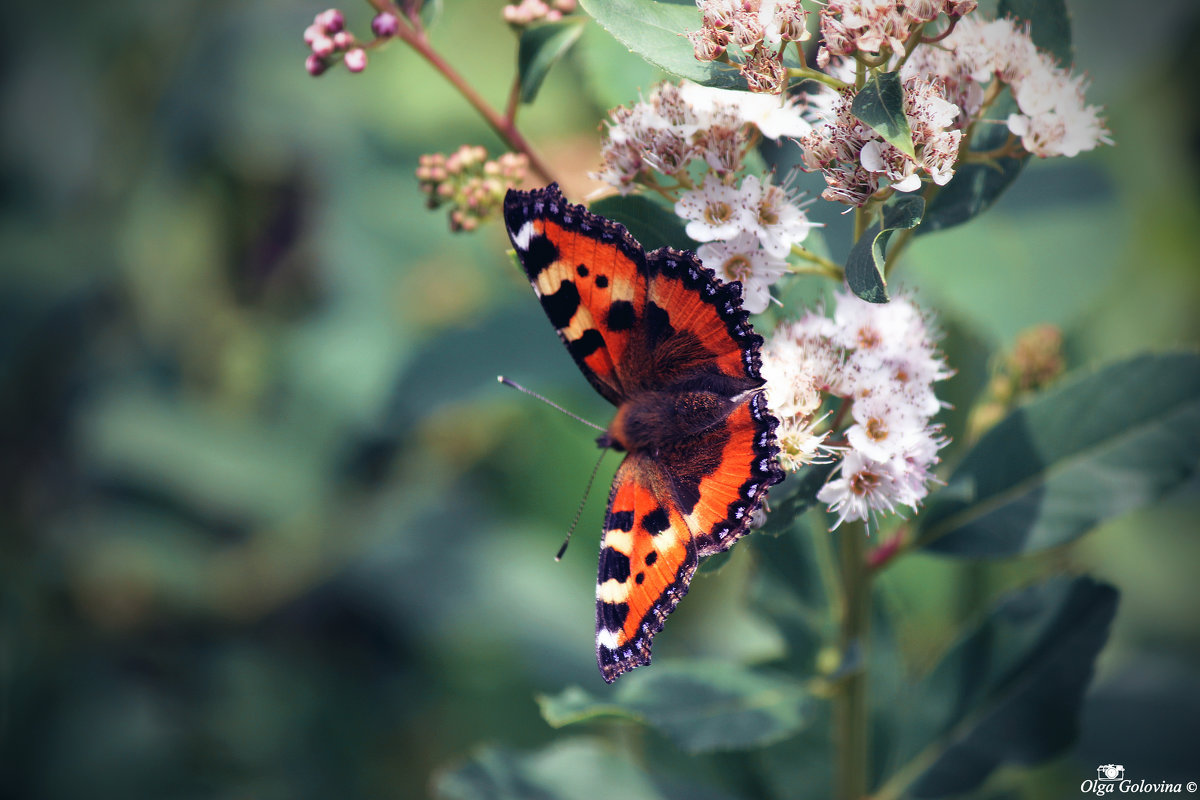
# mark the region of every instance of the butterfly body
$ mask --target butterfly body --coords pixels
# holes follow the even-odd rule
[[[505,223],[522,265],[553,326],[593,387],[617,407],[614,418],[597,443],[627,453],[613,480],[605,519],[597,585],[597,659],[606,682],[650,660],[650,642],[686,591],[700,559],[727,549],[748,531],[751,517],[764,501],[767,488],[783,478],[776,461],[775,420],[767,408],[759,372],[761,342],[740,306],[740,285],[722,283],[690,253],[666,248],[647,253],[621,226],[566,202],[555,185],[531,192],[510,191],[505,203]]]

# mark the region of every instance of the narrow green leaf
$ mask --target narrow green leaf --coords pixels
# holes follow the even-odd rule
[[[700,62],[694,56],[693,47],[684,33],[702,28],[701,14],[695,4],[690,2],[667,2],[656,0],[580,0],[586,12],[619,41],[651,63],[673,75],[706,85],[724,88],[746,88],[737,68],[717,62]]]
[[[847,261],[845,272],[848,286],[861,299],[874,303],[887,303],[888,299],[883,271],[886,261],[886,246],[894,231],[917,227],[921,222],[924,209],[924,198],[913,195],[897,195],[884,209],[882,230],[879,224],[872,225],[853,247]]]
[[[1066,751],[1078,735],[1078,717],[1097,657],[1108,637],[1119,594],[1113,587],[1085,577],[1061,578],[1016,593],[1000,603],[981,626],[955,646],[913,693],[915,715],[905,723],[909,733],[929,731],[942,746],[940,754],[910,788],[914,796],[931,798],[967,792],[979,785],[994,769],[1005,764],[1034,765]],[[910,758],[930,744],[910,735],[902,758]]]
[[[431,29],[440,22],[443,12],[444,0],[424,0],[420,6],[419,17],[423,27],[427,30]]]
[[[536,25],[524,30],[520,37],[518,55],[518,73],[520,77],[520,100],[524,103],[532,103],[550,69],[563,57],[580,38],[585,21],[581,16]]]
[[[604,216],[625,226],[647,251],[667,246],[683,250],[695,250],[698,245],[687,236],[684,222],[669,209],[642,195],[617,195],[598,200],[589,207],[592,212]]]
[[[915,157],[915,150],[912,138],[912,133],[903,110],[904,98],[903,85],[898,72],[886,73],[872,72],[863,87],[852,100],[851,113],[894,146],[910,157]]]
[[[1107,519],[1155,501],[1196,473],[1200,456],[1200,355],[1178,353],[1140,356],[1068,382],[1045,393],[1011,414],[978,442],[918,519],[920,537],[933,552],[968,558],[995,558],[1033,552],[1071,542]]]
[[[576,686],[553,697],[539,696],[538,702],[544,718],[553,728],[600,717],[635,718],[655,728],[681,748],[690,753],[758,747],[791,736],[809,722],[811,699],[803,685],[789,679],[726,663],[697,661],[660,663],[622,677],[610,700],[599,700]]]

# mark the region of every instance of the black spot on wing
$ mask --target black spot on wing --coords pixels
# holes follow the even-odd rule
[[[617,530],[627,532],[632,530],[634,522],[634,515],[632,511],[623,511],[619,512],[610,512],[604,524],[605,530]]]
[[[630,560],[626,555],[610,547],[606,547],[602,550],[599,562],[598,582],[602,583],[610,579],[614,579],[621,583],[625,582],[629,577],[631,570]]]
[[[567,343],[567,348],[574,358],[581,361],[605,346],[605,341],[599,331],[593,328],[587,330],[577,339]]]
[[[581,277],[587,277],[589,273],[588,268],[583,264],[579,264],[576,269],[577,274]]]
[[[646,555],[645,559],[645,563],[647,567],[653,566],[656,562],[658,557],[658,552],[652,550]]]
[[[647,303],[645,314],[645,329],[649,343],[656,344],[673,335],[675,331],[670,322],[669,313],[652,301]]]
[[[597,620],[602,628],[612,631],[618,631],[622,629],[628,615],[629,607],[627,603],[608,603],[597,600]]]
[[[528,250],[521,255],[521,260],[526,273],[530,280],[534,281],[541,272],[547,268],[559,258],[559,250],[549,238],[540,235],[532,237]]]
[[[563,280],[557,292],[552,294],[544,295],[540,298],[541,303],[554,327],[560,329],[567,327],[578,308],[581,300],[579,293],[573,281]]]
[[[619,300],[612,303],[608,312],[606,322],[609,329],[613,331],[623,331],[631,329],[634,325],[636,320],[636,314],[631,301]]]
[[[640,585],[644,582],[645,576],[645,572],[638,572],[635,578],[635,582]]]
[[[607,276],[603,275],[598,275],[595,280],[595,286],[602,289],[607,288],[609,284],[609,280]]]
[[[668,516],[665,510],[660,507],[646,514],[642,519],[642,524],[645,529],[652,534],[656,535],[668,529],[670,525]]]

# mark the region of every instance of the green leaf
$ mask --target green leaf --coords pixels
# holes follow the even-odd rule
[[[588,208],[593,212],[620,223],[640,242],[647,251],[666,246],[674,247],[681,250],[694,250],[699,245],[687,236],[684,221],[667,208],[642,195],[615,195],[597,201]]]
[[[794,476],[788,476],[783,484],[772,489],[770,495],[771,510],[763,527],[764,532],[774,535],[784,533],[792,527],[797,518],[813,507],[817,505],[816,494],[823,486],[837,464],[831,462],[808,465]]]
[[[910,229],[918,226],[921,222],[925,204],[923,197],[912,195],[898,195],[884,207],[882,227],[878,223],[870,227],[853,247],[846,263],[846,278],[848,286],[860,298],[871,303],[887,303],[888,299],[883,272],[886,260],[886,246],[895,230]]]
[[[691,753],[759,747],[785,738],[804,728],[809,721],[811,698],[803,685],[789,679],[722,662],[694,661],[660,663],[622,677],[609,700],[600,700],[575,686],[555,696],[538,696],[542,715],[553,728],[602,717],[637,719],[659,730],[683,750]]]
[[[944,488],[932,497],[927,512],[918,518],[920,539],[934,552],[968,558],[997,558],[1033,552],[1071,542],[1107,519],[1155,501],[1196,473],[1200,448],[1200,357],[1194,354],[1143,355],[1068,382],[1041,395],[990,430],[965,457]]]
[[[1005,764],[1034,765],[1064,752],[1077,737],[1083,697],[1092,677],[1095,659],[1106,642],[1118,602],[1118,592],[1112,587],[1085,577],[1060,578],[1013,594],[998,604],[983,624],[958,643],[912,693],[912,713],[903,721],[905,749],[899,754],[902,761],[914,757],[931,743],[919,734],[933,735],[937,756],[910,788],[915,797],[939,797],[966,792],[978,786],[994,769]]]
[[[997,17],[1011,16],[1030,23],[1031,38],[1038,48],[1052,53],[1064,66],[1069,66],[1073,61],[1074,57],[1071,39],[1070,16],[1064,0],[1000,0],[997,11]]]
[[[910,157],[915,158],[915,150],[912,138],[912,133],[903,110],[904,94],[902,82],[898,72],[884,73],[872,72],[863,87],[852,100],[851,113],[894,146]]]
[[[648,93],[651,87],[667,77],[661,70],[630,50],[595,22],[589,19],[573,57],[573,62],[579,66],[587,93],[596,107],[607,109],[630,103],[642,93]]]
[[[613,796],[635,800],[663,800],[664,796],[657,788],[654,781],[627,757],[601,742],[588,739],[574,739],[553,745],[541,751],[528,754],[497,746],[481,747],[463,763],[435,774],[432,780],[433,795],[444,800],[588,800],[595,797],[595,787],[602,786]]]
[[[826,643],[836,640],[835,621],[828,609],[829,604],[816,550],[817,537],[829,537],[833,535],[817,522],[792,517],[788,524],[775,535],[756,536],[752,540],[758,570],[750,587],[750,599],[754,609],[773,624],[783,639],[786,647],[786,658],[780,666],[795,674],[813,674],[816,670],[816,660],[821,649]],[[822,544],[833,546],[828,540]]]
[[[702,28],[701,14],[693,2],[661,2],[657,0],[581,0],[581,6],[608,32],[631,50],[672,75],[710,86],[745,89],[745,84],[737,68],[717,62],[702,62],[695,59],[693,47],[684,33]]]
[[[520,100],[524,103],[532,103],[550,69],[564,56],[579,39],[582,33],[585,20],[579,17],[539,24],[524,30],[520,37],[518,55],[518,73],[520,77]]]

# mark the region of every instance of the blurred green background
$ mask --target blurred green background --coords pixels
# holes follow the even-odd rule
[[[502,372],[601,422],[609,412],[577,373],[509,259],[500,226],[452,237],[443,216],[425,210],[412,173],[420,153],[498,142],[436,74],[400,45],[373,54],[365,74],[306,75],[301,32],[322,6],[273,1],[24,4],[5,8],[0,159],[0,520],[0,796],[18,798],[426,797],[434,774],[485,741],[532,749],[565,736],[542,723],[532,697],[576,683],[601,691],[592,648],[594,554],[610,458],[562,564],[552,558],[579,500],[596,452],[590,431],[495,384]],[[942,318],[956,377],[946,391],[965,410],[993,355],[1039,321],[1062,325],[1072,367],[1200,342],[1200,125],[1190,68],[1200,56],[1200,14],[1193,3],[1156,4],[1150,13],[1114,1],[1074,4],[1077,63],[1093,77],[1089,101],[1106,105],[1116,145],[1071,161],[1034,163],[998,207],[970,226],[917,240],[900,274]],[[1078,750],[1059,770],[1069,788],[1112,759],[1147,779],[1200,777],[1195,745],[1200,702],[1199,487],[1194,483],[1156,507],[1108,525],[1048,566],[1090,570],[1123,588],[1123,605],[1097,677]],[[574,58],[554,72],[520,122],[578,199],[591,190],[604,108],[633,99],[654,73],[592,28]],[[655,645],[656,657],[710,655],[755,661],[779,655],[780,637],[744,607],[756,555],[752,537],[715,578],[702,576]],[[928,664],[975,608],[962,597],[961,566],[918,555],[897,566],[884,581],[914,670]],[[495,104],[505,98],[515,51],[497,2],[449,2],[433,39]],[[981,597],[1048,567],[1045,561],[977,571]],[[367,4],[345,8],[351,29],[365,35],[371,15]],[[822,208],[833,242],[845,220]]]

